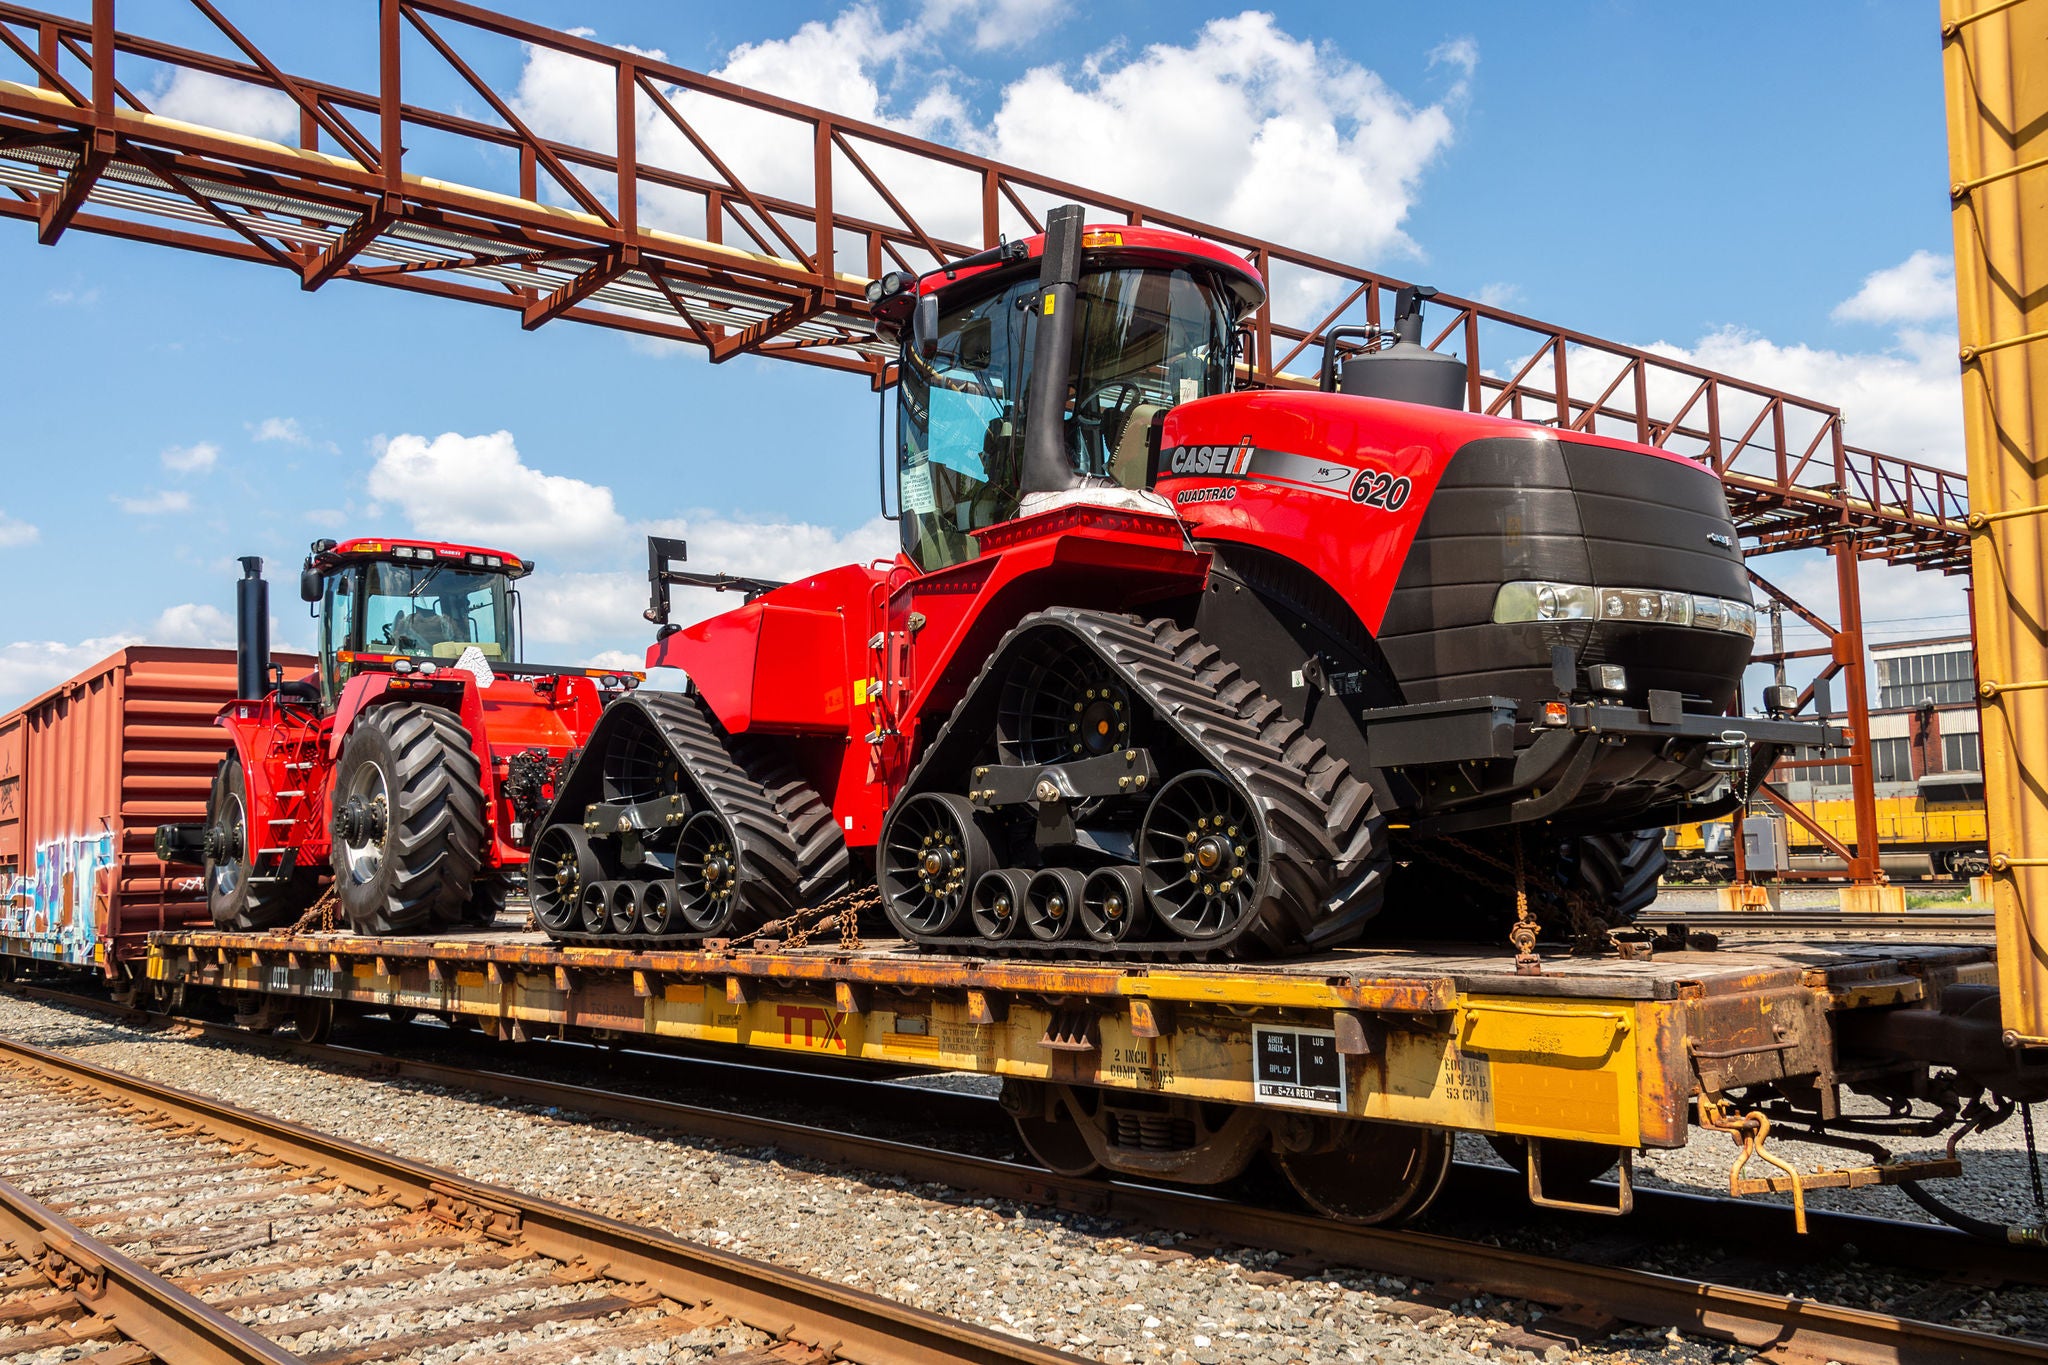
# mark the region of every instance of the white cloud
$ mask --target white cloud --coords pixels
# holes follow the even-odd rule
[[[311,445],[296,418],[269,417],[259,423],[247,425],[252,437],[256,442],[274,442],[298,446]]]
[[[858,119],[945,141],[970,151],[1077,182],[1114,187],[1118,195],[1330,256],[1363,261],[1416,249],[1402,229],[1425,169],[1453,137],[1452,111],[1463,101],[1478,50],[1470,39],[1453,40],[1430,54],[1431,65],[1452,67],[1455,79],[1439,102],[1418,107],[1334,47],[1291,36],[1270,15],[1251,11],[1206,23],[1186,45],[1154,44],[1133,55],[1111,46],[1076,64],[1036,66],[1002,88],[984,114],[956,92],[943,65],[946,39],[913,26],[892,31],[872,5],[854,4],[785,38],[738,46],[714,75]],[[813,171],[813,133],[808,123],[665,91],[741,180],[763,193],[808,197]],[[513,103],[537,130],[572,143],[608,150],[614,142],[612,73],[598,62],[530,49]],[[981,230],[976,178],[868,145],[861,153],[927,231],[977,241]],[[650,101],[640,101],[638,143],[642,160],[686,173],[709,175],[708,165]],[[700,202],[642,184],[642,217],[682,232],[703,232]],[[896,217],[850,165],[841,165],[834,192],[842,211],[893,221]],[[972,11],[993,43],[1028,5],[1002,3]],[[1298,307],[1328,295],[1327,282],[1283,279],[1274,286]],[[1006,207],[1005,230],[1028,230]]]
[[[123,510],[134,515],[153,516],[188,511],[191,505],[190,493],[180,490],[160,490],[142,496],[132,497],[115,495],[112,500]]]
[[[0,510],[0,549],[15,548],[35,543],[40,537],[39,527],[8,515]]]
[[[1505,282],[1493,282],[1482,285],[1474,295],[1476,301],[1489,307],[1506,309],[1522,301],[1524,292],[1521,286]]]
[[[17,641],[0,645],[0,711],[7,710],[78,673],[120,649],[142,643],[184,647],[230,648],[234,642],[234,626],[228,614],[213,605],[186,603],[166,608],[144,632],[124,631],[71,643],[56,641]],[[286,648],[279,643],[273,647],[281,652]]]
[[[189,446],[174,446],[166,448],[161,454],[161,461],[165,468],[179,473],[202,473],[210,471],[215,465],[220,453],[219,447],[211,442],[200,441]]]
[[[224,610],[209,604],[186,603],[168,608],[159,615],[144,636],[149,643],[170,646],[216,648],[233,646],[235,642],[235,622]]]
[[[99,287],[89,287],[82,289],[60,288],[50,290],[46,296],[47,301],[56,306],[72,306],[89,307],[98,301],[100,294]]]
[[[367,488],[371,497],[399,506],[415,533],[442,539],[490,545],[519,555],[598,552],[628,538],[610,489],[565,476],[545,474],[523,463],[509,431],[468,437],[450,432],[432,439],[405,433],[389,440],[369,474]]]
[[[299,123],[299,108],[288,96],[239,81],[178,67],[169,80],[155,91],[151,107],[160,116],[279,142],[295,142]]]
[[[1856,321],[1882,324],[1924,322],[1955,318],[1957,308],[1952,258],[1917,249],[1904,263],[1869,273],[1858,292],[1832,310],[1835,321]]]
[[[1034,37],[1048,32],[1064,21],[1072,8],[1068,0],[926,0],[921,13],[921,25],[931,32],[946,31],[965,17],[973,21],[967,37],[976,50],[986,51],[1022,45]]]

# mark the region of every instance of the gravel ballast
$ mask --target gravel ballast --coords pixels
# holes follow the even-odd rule
[[[1432,1287],[1343,1268],[1292,1274],[1274,1270],[1277,1253],[1175,1247],[1181,1238],[922,1186],[884,1175],[863,1179],[806,1166],[775,1151],[680,1138],[569,1112],[502,1103],[413,1082],[361,1077],[180,1035],[153,1033],[48,1005],[0,996],[0,1027],[7,1035],[460,1172],[858,1287],[910,1304],[1109,1362],[1273,1362],[1524,1360],[1539,1357],[1489,1340],[1541,1311],[1481,1294],[1445,1305],[1417,1298]],[[1553,1347],[1550,1360],[1749,1360],[1743,1348],[1646,1329],[1624,1331],[1582,1348]],[[1655,1175],[1694,1188],[1726,1187],[1727,1155],[1698,1141],[1681,1159],[1659,1155]],[[1957,1190],[1956,1200],[1980,1212],[1986,1205]]]

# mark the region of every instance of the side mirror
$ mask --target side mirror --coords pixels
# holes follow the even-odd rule
[[[919,357],[929,360],[935,358],[939,352],[938,319],[938,302],[935,294],[926,294],[919,297],[913,316],[913,335]]]
[[[321,600],[324,590],[324,573],[309,564],[302,568],[300,579],[300,592],[302,600],[309,603],[316,603]]]

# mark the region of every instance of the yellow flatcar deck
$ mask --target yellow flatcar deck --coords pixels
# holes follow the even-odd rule
[[[462,1017],[508,1039],[564,1032],[671,1039],[1337,1114],[1441,1127],[1637,1146],[1683,1145],[1691,1094],[1795,1077],[1830,1084],[1832,1017],[1844,1010],[1923,1002],[1951,982],[1993,980],[1989,947],[1952,944],[1751,944],[1658,954],[1648,959],[1546,957],[1539,974],[1518,974],[1506,949],[1358,948],[1277,964],[1152,966],[941,958],[894,943],[720,951],[628,951],[555,946],[535,932],[376,939],[341,933],[251,935],[186,931],[154,935],[147,967],[151,982],[293,997],[320,1008],[409,1009]]]

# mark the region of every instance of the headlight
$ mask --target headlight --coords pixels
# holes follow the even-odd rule
[[[1714,630],[1754,638],[1756,613],[1750,602],[1654,589],[1601,587],[1544,581],[1515,581],[1499,587],[1492,619],[1496,623],[1533,623],[1576,620],[1593,620],[1665,625]]]

